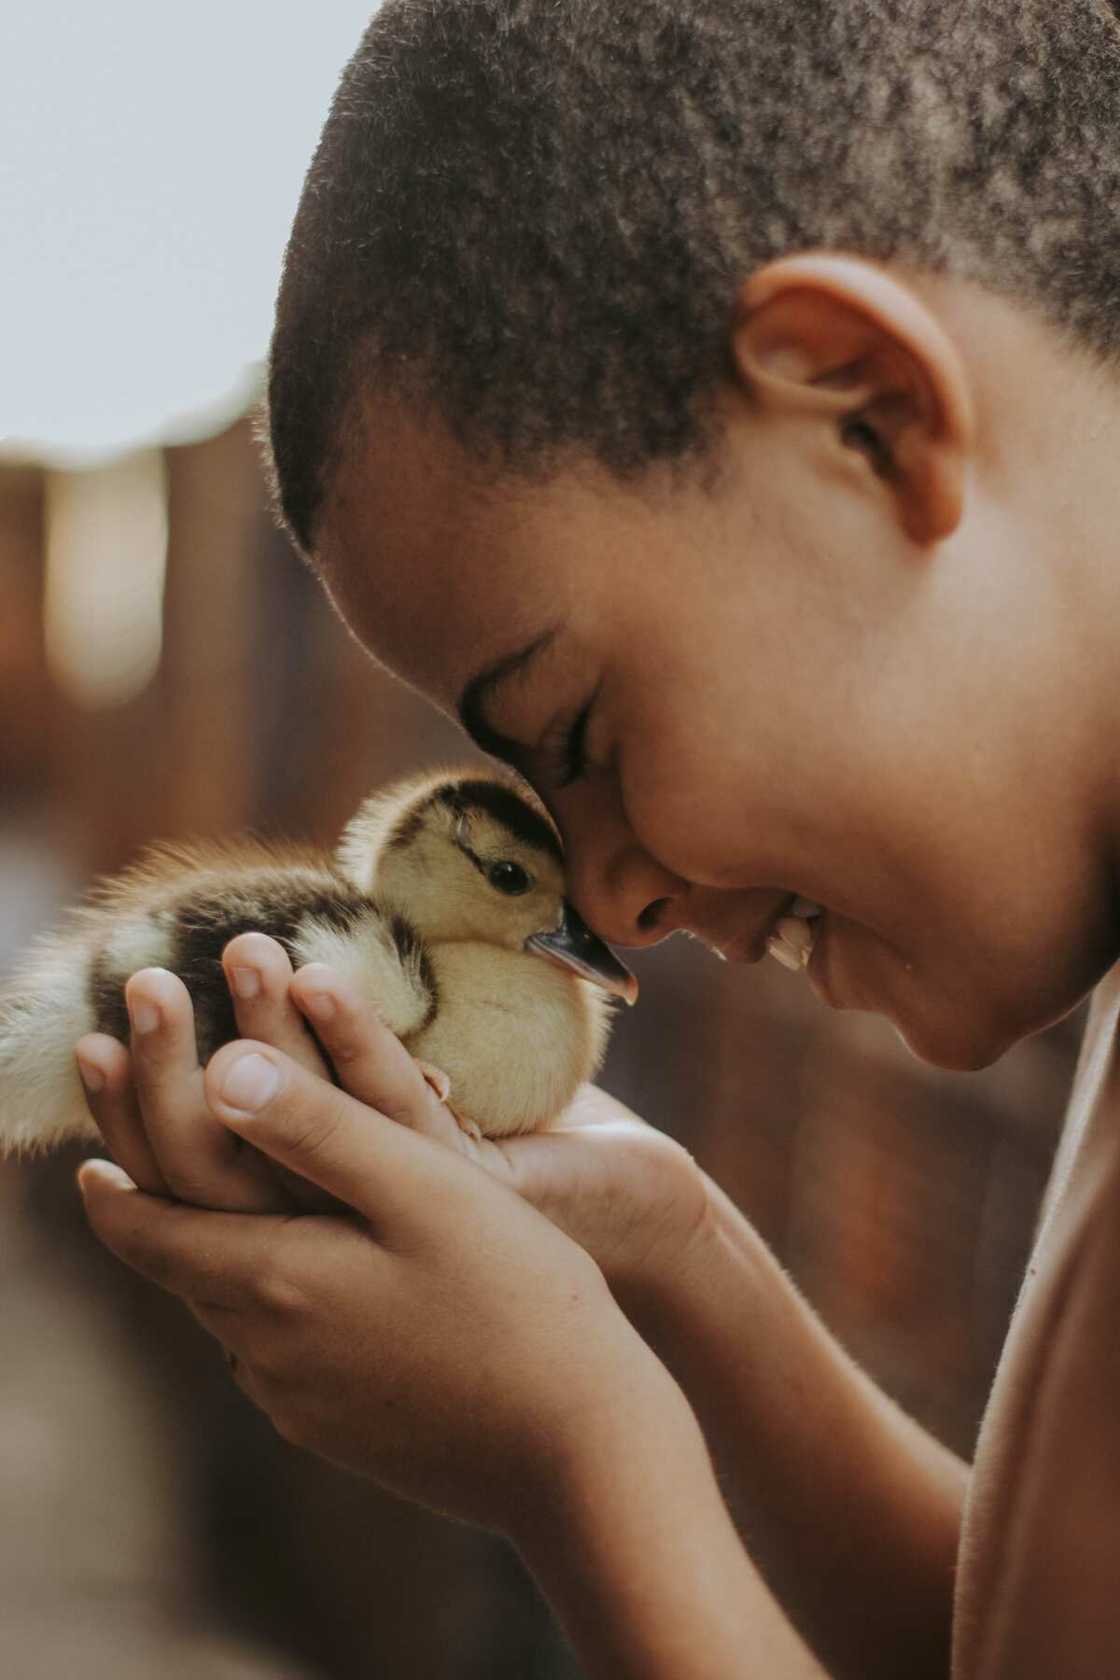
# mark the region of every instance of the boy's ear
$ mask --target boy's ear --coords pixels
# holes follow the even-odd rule
[[[974,438],[973,406],[962,359],[952,340],[916,294],[877,265],[857,258],[812,253],[779,260],[756,273],[742,289],[733,330],[733,360],[754,404],[769,411],[820,417],[836,428],[838,445],[864,456],[867,470],[887,488],[906,533],[919,545],[941,541],[956,529],[962,514],[965,478]]]

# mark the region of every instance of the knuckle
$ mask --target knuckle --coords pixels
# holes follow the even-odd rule
[[[229,1205],[232,1191],[241,1187],[231,1174],[235,1163],[232,1152],[223,1151],[224,1138],[214,1136],[213,1124],[201,1123],[190,1127],[182,1126],[159,1128],[150,1125],[148,1134],[159,1141],[163,1174],[168,1186],[179,1202],[222,1210]]]
[[[369,1104],[395,1123],[407,1129],[422,1129],[425,1119],[438,1114],[441,1106],[433,1093],[428,1093],[422,1088],[412,1091],[389,1088],[381,1084],[373,1095]]]
[[[299,1216],[293,1215],[277,1221],[277,1235],[257,1269],[254,1293],[260,1307],[270,1314],[291,1317],[307,1312],[311,1306],[311,1291],[309,1287],[307,1257],[298,1241],[302,1231]]]
[[[178,1201],[196,1206],[214,1206],[216,1187],[213,1176],[196,1171],[192,1172],[165,1166],[164,1174],[169,1188]]]
[[[324,1086],[317,1102],[311,1107],[301,1107],[298,1113],[291,1117],[290,1145],[293,1153],[304,1158],[314,1158],[332,1151],[344,1129],[344,1117],[336,1101],[331,1100],[328,1088]]]
[[[303,1283],[289,1272],[280,1268],[272,1268],[258,1279],[257,1292],[260,1303],[271,1315],[289,1319],[302,1316],[308,1308],[309,1298]]]
[[[169,1022],[140,1038],[134,1032],[131,1043],[135,1087],[138,1099],[146,1112],[155,1105],[166,1104],[175,1097],[188,1041],[188,1034],[194,1029],[178,1022]]]
[[[166,1026],[160,1026],[142,1035],[132,1028],[129,1045],[136,1086],[149,1100],[162,1066],[168,1060],[170,1035]]]
[[[318,1028],[329,1048],[332,1060],[337,1064],[351,1064],[368,1052],[369,1047],[357,1030],[353,1021],[343,1017],[332,1022],[329,1029],[324,1025]]]
[[[83,1077],[83,1089],[90,1112],[97,1117],[100,1124],[112,1124],[132,1115],[135,1098],[135,1087],[131,1077],[121,1081],[107,1081],[96,1090],[86,1085]]]

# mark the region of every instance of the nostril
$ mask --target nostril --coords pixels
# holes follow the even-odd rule
[[[637,919],[637,925],[642,932],[654,931],[658,928],[665,910],[670,902],[669,897],[663,897],[649,903],[640,913]]]

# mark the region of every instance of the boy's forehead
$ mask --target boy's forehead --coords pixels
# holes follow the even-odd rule
[[[477,671],[563,622],[580,587],[584,548],[569,528],[555,492],[479,474],[451,439],[402,410],[379,404],[378,416],[338,468],[322,518],[319,556],[328,588],[352,630],[380,661],[444,705],[452,705]]]

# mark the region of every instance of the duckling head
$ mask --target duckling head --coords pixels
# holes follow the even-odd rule
[[[470,771],[406,782],[368,800],[348,826],[338,851],[338,863],[361,890],[402,913],[426,942],[479,941],[550,960],[632,1004],[637,998],[637,981],[604,942],[593,934],[566,899],[563,848],[545,812],[513,784]]]

